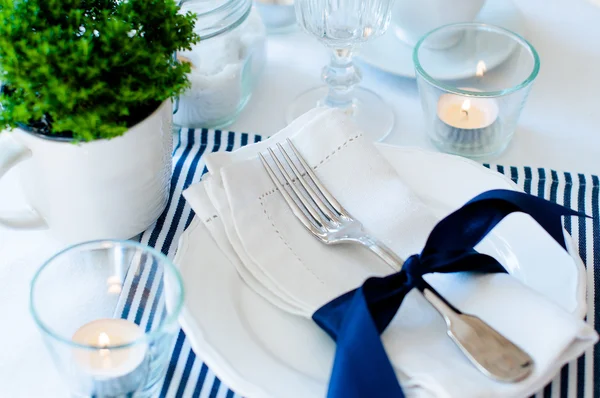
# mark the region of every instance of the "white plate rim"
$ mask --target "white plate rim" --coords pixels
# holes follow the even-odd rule
[[[250,397],[259,397],[272,398],[272,394],[270,394],[261,387],[250,382],[240,375],[240,373],[224,359],[219,359],[223,356],[204,337],[202,329],[194,326],[193,322],[187,322],[190,312],[184,299],[184,303],[179,318],[179,322],[188,339],[194,353],[202,352],[201,360],[207,365],[220,380],[229,380],[228,384],[237,391],[243,391],[243,395]],[[188,236],[202,222],[195,216],[187,229],[180,237],[174,262],[178,267],[180,250],[185,251],[189,245]],[[192,335],[187,331],[193,330],[196,334]],[[191,232],[187,235],[188,230]]]

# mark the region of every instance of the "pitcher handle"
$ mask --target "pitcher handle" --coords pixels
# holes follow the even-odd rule
[[[22,144],[18,142],[6,131],[0,134],[0,179],[7,172],[18,164],[28,159],[32,156],[31,150]],[[9,211],[0,213],[0,225],[15,229],[29,230],[34,229],[47,228],[47,224],[41,215],[33,209],[22,209],[24,210]]]

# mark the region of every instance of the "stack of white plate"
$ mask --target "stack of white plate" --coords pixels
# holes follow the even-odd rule
[[[186,299],[180,322],[195,352],[229,388],[247,397],[320,397],[325,396],[335,348],[334,343],[311,320],[286,313],[273,306],[244,284],[235,269],[218,247],[203,223],[196,218],[180,239],[178,252],[175,261],[180,268],[185,283]],[[507,218],[485,239],[486,251],[492,250],[495,256],[513,276],[578,317],[583,317],[585,312],[585,268],[577,255],[567,255],[530,217],[523,214],[514,214]],[[517,189],[510,180],[471,161],[462,158],[410,148],[401,148],[378,144],[378,149],[395,168],[403,181],[413,189],[422,200],[442,216],[457,208],[474,196],[489,189]],[[572,245],[571,237],[567,238],[568,245]]]

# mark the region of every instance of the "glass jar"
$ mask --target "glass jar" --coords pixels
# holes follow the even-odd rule
[[[258,13],[252,6],[252,0],[182,0],[181,12],[191,11],[197,15],[195,31],[200,35],[200,42],[192,47],[191,51],[182,51],[176,55],[181,62],[190,62],[192,69],[189,78],[191,87],[180,96],[173,118],[175,124],[181,127],[204,128],[219,128],[230,124],[235,120],[250,98],[253,90],[264,68],[266,53],[266,32],[265,27]]]

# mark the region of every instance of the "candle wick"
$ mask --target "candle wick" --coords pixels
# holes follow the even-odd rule
[[[469,99],[466,99],[463,103],[461,107],[461,111],[464,112],[466,120],[469,116],[468,110],[470,109],[471,103]]]

